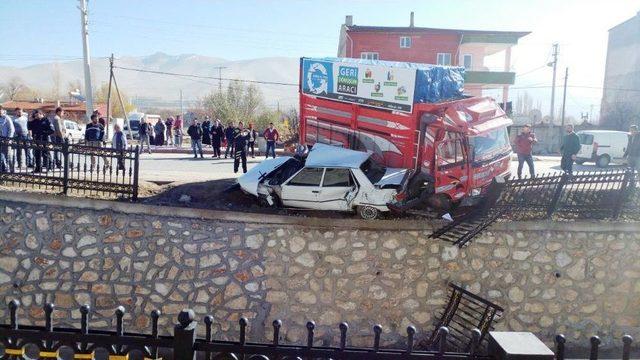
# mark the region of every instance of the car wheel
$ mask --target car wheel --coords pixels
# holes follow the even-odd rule
[[[357,211],[359,215],[362,219],[368,220],[372,220],[376,219],[379,215],[380,211],[377,209],[373,207],[369,206],[358,206]]]
[[[607,155],[602,155],[597,159],[596,163],[597,167],[603,168],[608,166],[610,162],[610,157]]]

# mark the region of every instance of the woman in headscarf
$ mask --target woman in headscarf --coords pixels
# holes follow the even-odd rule
[[[203,131],[203,135],[202,139],[203,147],[206,147],[206,145],[212,145],[211,131],[212,125],[211,121],[209,116],[205,116],[205,120],[202,122],[201,126]]]
[[[158,146],[163,146],[164,144],[164,139],[166,130],[166,126],[162,119],[159,119],[156,123],[154,127],[155,133],[155,145]]]

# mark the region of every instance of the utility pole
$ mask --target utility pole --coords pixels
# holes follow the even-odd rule
[[[219,92],[222,92],[222,70],[228,68],[223,66],[213,67],[218,70]]]
[[[562,141],[562,139],[561,141],[565,125],[565,118],[566,98],[567,92],[568,72],[568,66],[565,71],[564,86],[563,93],[562,112],[560,134],[559,140],[560,138],[560,145]]]
[[[550,123],[549,125],[552,129],[553,125],[554,116],[555,98],[556,73],[558,54],[558,43],[553,43],[553,49],[552,56],[553,60],[546,65],[553,67],[552,88],[551,98],[550,115]]]
[[[88,19],[87,0],[80,0],[81,26],[83,45],[84,68],[86,108],[86,113],[87,119],[89,119],[94,109],[93,104],[90,65],[90,57],[88,37]]]

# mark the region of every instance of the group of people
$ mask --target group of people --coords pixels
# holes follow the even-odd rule
[[[19,107],[14,109],[14,119],[10,117],[0,105],[0,137],[15,139],[18,143],[32,140],[38,143],[49,143],[60,144],[64,142],[67,137],[66,129],[63,118],[64,112],[63,107],[57,107],[50,115],[45,115],[42,110],[35,110],[28,114]],[[60,151],[50,151],[41,146],[17,146],[13,149],[9,146],[3,144],[0,148],[0,171],[6,171],[17,168],[33,168],[33,172],[37,173],[63,167],[63,157]],[[87,145],[95,147],[102,147],[106,145],[104,124],[99,121],[99,113],[95,110],[91,117],[91,121],[85,128],[85,141]],[[127,147],[127,139],[119,125],[115,125],[113,138],[111,144],[114,149],[124,151]],[[118,159],[118,170],[124,170],[124,161],[121,155]],[[91,169],[95,163],[95,157],[91,155]],[[15,154],[11,154],[14,149]]]
[[[523,167],[525,163],[528,165],[530,176],[535,177],[534,163],[532,153],[533,147],[538,141],[532,130],[531,125],[525,125],[520,134],[516,137],[514,150],[517,154],[518,160],[517,176],[521,179]],[[570,124],[565,127],[565,135],[563,136],[560,149],[561,153],[561,158],[560,167],[567,175],[572,175],[573,171],[573,165],[581,148],[580,137],[574,132],[574,126]],[[637,125],[630,125],[629,145],[626,148],[624,156],[627,160],[627,165],[636,170],[640,165],[640,133]]]
[[[255,159],[256,143],[260,135],[251,122],[246,126],[240,121],[237,126],[230,122],[225,128],[219,119],[213,121],[207,115],[202,123],[195,117],[191,122],[186,132],[190,139],[194,158],[204,158],[203,149],[209,145],[213,150],[213,158],[222,159],[221,147],[225,146],[224,158],[233,157],[234,161],[234,172],[238,172],[240,165],[245,174],[247,170],[247,154]],[[140,140],[140,152],[144,151],[145,146],[148,153],[151,154],[151,144],[159,146],[172,144],[168,141],[173,139],[173,146],[182,147],[183,127],[182,117],[178,115],[175,119],[169,117],[164,123],[161,119],[152,125],[146,118],[141,119],[138,133]],[[270,156],[275,157],[275,147],[280,138],[279,134],[273,123],[270,123],[268,127],[262,134],[266,142],[266,159]],[[154,134],[155,142],[150,134]],[[163,135],[166,135],[166,143]]]

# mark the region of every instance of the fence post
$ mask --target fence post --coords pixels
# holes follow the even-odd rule
[[[138,188],[139,180],[138,182],[139,172],[139,145],[136,145],[135,149],[134,162],[134,170],[133,189],[133,193],[132,197],[133,201],[137,201],[138,197]]]
[[[190,309],[185,309],[180,312],[178,316],[178,323],[174,327],[173,352],[173,360],[196,360],[196,353],[194,347],[196,336],[196,331],[197,323],[195,320],[195,313]]]
[[[627,188],[630,187],[630,183],[634,180],[633,169],[629,170],[628,168],[625,172],[622,184],[619,192],[619,196],[614,206],[613,213],[613,219],[617,219],[620,215],[624,206],[624,204],[627,199]]]
[[[561,179],[557,185],[552,199],[547,209],[547,218],[550,218],[555,211],[556,211],[561,194],[564,187],[569,178],[569,174],[563,173]]]
[[[69,183],[69,142],[68,138],[65,138],[62,145],[62,150],[64,162],[63,173],[63,191],[64,195],[68,195]]]

